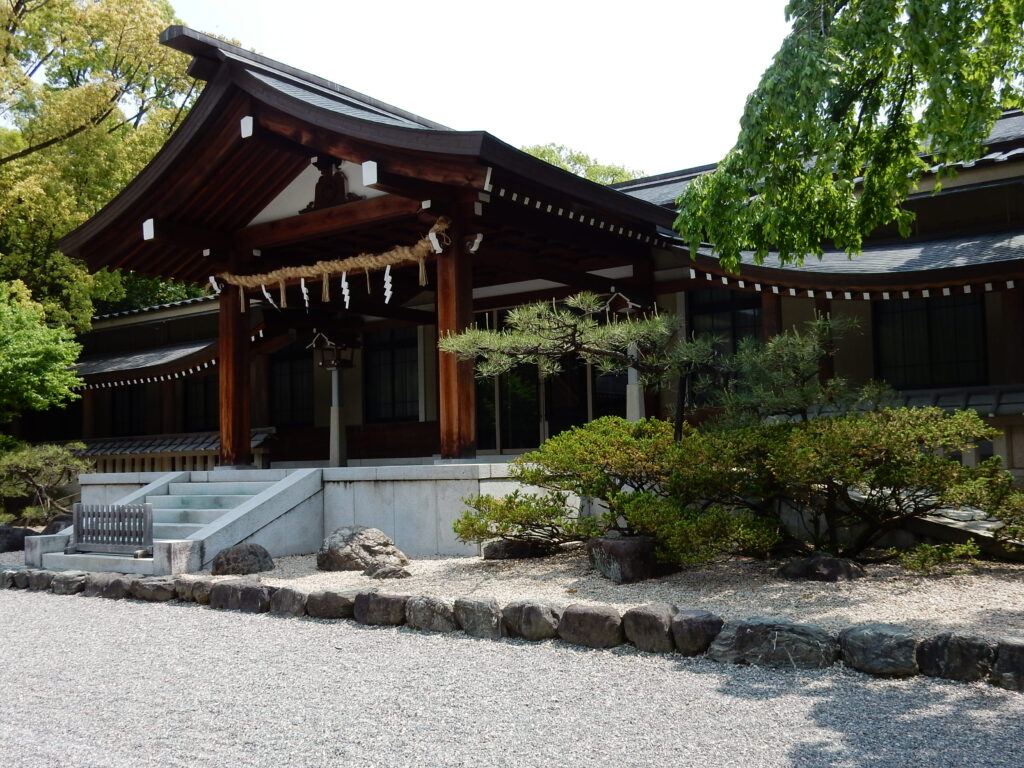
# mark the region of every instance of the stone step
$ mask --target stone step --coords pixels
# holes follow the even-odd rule
[[[208,495],[204,494],[197,495],[178,495],[146,496],[146,502],[151,503],[155,509],[230,509],[238,506],[253,497],[251,495],[233,494]]]
[[[275,482],[267,482],[247,481],[243,482],[233,481],[225,481],[221,482],[193,482],[169,483],[168,490],[169,495],[255,495],[273,486]]]
[[[182,523],[158,523],[154,522],[153,531],[154,539],[168,539],[175,540],[186,539],[194,533],[204,527],[202,524]]]
[[[97,553],[78,553],[74,554],[52,553],[42,554],[42,568],[49,570],[72,570],[140,574],[149,575],[153,573],[153,558],[134,558],[129,555],[121,555]]]
[[[160,523],[177,524],[197,524],[206,525],[224,515],[227,510],[223,509],[188,509],[154,508],[154,524]]]

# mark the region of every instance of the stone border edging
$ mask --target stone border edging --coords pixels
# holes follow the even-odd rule
[[[463,631],[470,636],[494,639],[513,637],[534,641],[556,638],[573,645],[608,649],[629,642],[641,651],[700,656],[719,662],[799,669],[827,668],[839,661],[859,671],[882,677],[905,677],[917,674],[965,682],[988,681],[1007,690],[1024,691],[1024,638],[1006,637],[996,642],[947,632],[921,640],[906,627],[874,623],[850,626],[835,635],[817,626],[776,618],[757,617],[727,620],[703,610],[681,610],[669,604],[650,604],[620,612],[612,606],[574,603],[565,606],[546,600],[516,600],[502,607],[495,599],[412,596],[362,589],[305,593],[289,587],[274,587],[243,579],[221,580],[44,570],[4,565],[0,569],[0,589],[21,589],[113,599],[134,598],[151,602],[183,601],[207,605],[213,609],[330,619],[350,619],[365,625],[392,626],[405,625],[420,631],[443,632]]]

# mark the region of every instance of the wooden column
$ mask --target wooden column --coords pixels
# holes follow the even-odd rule
[[[835,377],[835,359],[834,355],[827,355],[821,359],[819,366],[819,380],[823,384]],[[826,297],[822,292],[816,292],[815,299],[815,314],[819,317],[831,317],[831,300]]]
[[[476,456],[475,389],[472,361],[459,362],[454,355],[439,352],[438,368],[440,440],[442,458],[472,458]],[[451,231],[452,244],[437,258],[437,328],[439,338],[465,329],[473,323],[472,290],[472,256],[466,252],[462,227],[456,222]]]
[[[221,292],[219,300],[219,409],[220,431],[220,466],[248,465],[252,463],[250,426],[249,339],[248,314],[241,312],[241,293],[239,287],[228,285]]]
[[[781,299],[779,295],[774,293],[766,286],[764,291],[761,295],[761,310],[762,340],[767,341],[781,333],[782,329]]]

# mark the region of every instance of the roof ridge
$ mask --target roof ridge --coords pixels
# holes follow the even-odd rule
[[[224,54],[240,59],[269,72],[294,78],[333,91],[341,96],[359,101],[364,105],[419,124],[425,127],[440,130],[452,130],[451,128],[341,85],[335,82],[233,44],[183,25],[170,25],[160,34],[160,43],[193,56],[211,59],[222,59]]]

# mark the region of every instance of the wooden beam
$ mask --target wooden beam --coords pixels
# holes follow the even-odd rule
[[[252,464],[250,420],[249,326],[247,321],[248,315],[241,312],[240,305],[241,300],[248,302],[237,286],[227,285],[221,292],[219,300],[219,413],[220,433],[220,466],[236,466]]]
[[[246,251],[284,246],[340,233],[355,227],[377,224],[414,215],[423,210],[422,201],[393,196],[384,196],[335,206],[278,220],[250,226],[235,233],[234,243],[239,251]]]
[[[574,269],[572,264],[541,260],[528,253],[516,253],[499,252],[487,254],[484,258],[477,257],[476,264],[497,269],[504,273],[510,272],[518,275],[520,279],[543,279],[562,284],[578,290],[586,290],[601,294],[611,293],[613,286],[625,288],[630,278],[614,280]]]
[[[488,168],[471,159],[438,155],[434,153],[416,153],[373,144],[337,134],[305,123],[291,116],[268,107],[262,107],[256,120],[262,128],[298,144],[340,159],[360,164],[367,161],[380,161],[386,156],[387,170],[392,173],[418,180],[453,186],[483,189],[488,177]]]
[[[472,361],[459,361],[453,354],[438,352],[440,442],[442,458],[471,458],[476,456],[475,387]],[[472,257],[466,253],[461,222],[455,222],[451,233],[452,245],[437,257],[437,328],[439,337],[459,332],[471,326],[473,321],[472,278]]]
[[[165,244],[198,253],[208,252],[203,255],[225,258],[230,238],[220,231],[189,223],[166,218],[148,218],[141,223],[142,241]]]

